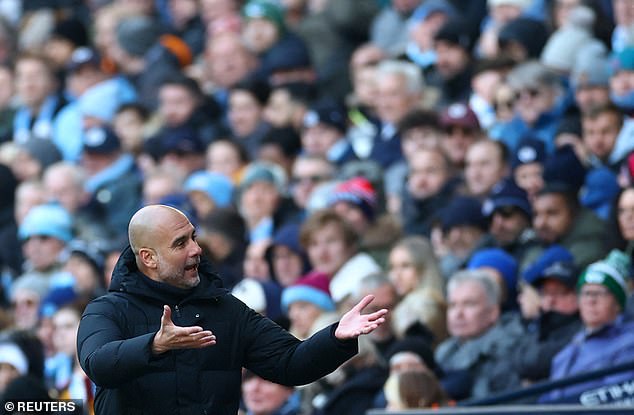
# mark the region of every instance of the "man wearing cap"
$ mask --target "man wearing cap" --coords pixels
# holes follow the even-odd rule
[[[567,260],[556,260],[540,272],[538,276],[529,282],[538,290],[540,301],[540,313],[536,320],[527,323],[526,332],[521,338],[514,352],[509,359],[509,370],[516,371],[522,380],[536,383],[549,377],[551,366],[551,359],[565,346],[581,327],[581,321],[579,317],[576,288],[579,271],[572,261],[569,255]],[[527,270],[525,276],[531,274],[533,270]]]
[[[83,136],[83,146],[80,164],[85,169],[87,176],[84,186],[86,191],[90,194],[90,200],[87,207],[93,220],[97,222],[109,231],[109,238],[115,239],[125,233],[128,221],[141,202],[141,195],[142,181],[133,156],[122,152],[120,140],[112,130],[106,127],[96,127],[85,130]]]
[[[438,214],[442,235],[442,242],[447,252],[439,258],[441,271],[443,275],[447,278],[460,269],[464,268],[472,254],[478,249],[487,247],[492,244],[492,239],[486,234],[487,221],[482,212],[481,203],[476,199],[464,196],[454,196],[450,203],[441,210]]]
[[[347,125],[347,115],[343,106],[331,101],[324,101],[314,105],[305,114],[303,120],[303,128],[301,134],[301,141],[304,154],[315,157],[324,157],[329,161],[337,165],[341,165],[349,161],[357,158],[351,146],[346,137]]]
[[[540,140],[528,136],[521,139],[512,157],[511,166],[513,179],[517,185],[527,193],[528,199],[532,201],[538,192],[543,188],[544,184],[543,173],[546,156],[544,143]]]
[[[66,160],[77,161],[81,155],[83,129],[97,124],[110,123],[119,105],[136,100],[136,93],[131,85],[123,78],[112,78],[101,69],[100,59],[95,50],[87,47],[80,47],[73,52],[67,65],[67,73],[66,80],[69,94],[76,99],[61,110],[54,125],[53,138]]]
[[[463,169],[466,163],[467,152],[471,145],[483,137],[479,122],[477,116],[469,106],[463,103],[454,103],[442,111],[440,118],[440,124],[446,134],[440,142],[441,147],[451,162],[452,168],[459,171]]]
[[[581,373],[606,368],[627,362],[631,362],[634,355],[634,323],[624,320],[623,313],[629,290],[628,281],[631,268],[629,257],[621,251],[613,250],[606,258],[590,265],[581,275],[577,284],[580,313],[584,328],[574,336],[569,344],[553,358],[550,379],[555,380]],[[570,401],[586,390],[631,380],[634,375],[634,371],[622,372],[555,390],[542,397],[543,402]]]
[[[483,204],[483,214],[489,218],[488,230],[497,245],[513,256],[517,261],[521,261],[523,256],[527,249],[536,243],[535,232],[531,229],[532,215],[532,210],[525,191],[517,186],[512,180],[504,180],[494,187],[488,197]]]

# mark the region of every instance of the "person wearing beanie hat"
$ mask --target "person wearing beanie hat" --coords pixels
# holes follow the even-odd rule
[[[457,102],[467,102],[471,91],[471,56],[474,40],[464,19],[460,17],[453,17],[445,22],[438,30],[434,36],[434,49],[436,56],[436,63],[434,67],[434,74],[427,79],[433,79],[438,76],[441,95],[438,102],[442,106]]]
[[[199,171],[190,175],[186,180],[184,184],[184,191],[186,191],[196,213],[197,218],[202,218],[206,216],[216,208],[225,208],[230,206],[232,202],[233,192],[233,184],[227,177],[221,174],[205,171]]]
[[[620,189],[618,183],[616,174],[612,170],[607,167],[599,167],[591,170],[586,176],[585,182],[579,197],[581,205],[591,210],[600,218],[606,221],[609,220],[612,210],[613,202]]]
[[[328,206],[332,208],[345,218],[360,235],[368,228],[375,218],[377,206],[377,194],[371,183],[365,177],[355,177],[339,184],[335,188],[328,201]]]
[[[548,29],[544,23],[531,17],[521,16],[508,22],[500,28],[497,39],[500,52],[512,58],[517,62],[522,62],[531,59],[538,59],[548,38]]]
[[[27,358],[23,351],[15,344],[11,342],[0,343],[0,396],[2,396],[11,381],[19,377],[27,374],[29,369],[29,363]]]
[[[560,379],[578,374],[629,362],[634,351],[634,322],[624,318],[623,313],[627,296],[629,292],[628,281],[631,275],[631,265],[629,256],[621,251],[613,250],[602,260],[592,263],[581,275],[577,284],[579,307],[583,327],[553,359],[550,379]],[[578,397],[582,392],[630,380],[634,375],[634,369],[600,378],[594,378],[589,381],[554,390],[541,397],[540,401],[548,403]]]
[[[572,262],[574,258],[568,249],[555,243],[545,250],[522,272],[522,280],[529,284],[534,284],[544,275],[544,271],[555,263],[562,262]]]
[[[54,65],[56,69],[63,69],[70,59],[73,52],[76,48],[88,46],[88,34],[85,25],[77,18],[72,17],[59,21],[54,27],[52,32],[43,49],[51,61]]]
[[[556,149],[555,153],[551,154],[546,160],[544,164],[543,178],[546,184],[546,187],[554,185],[567,190],[576,196],[583,185],[587,172],[587,168],[579,158],[576,153],[573,145],[565,145]]]
[[[330,280],[327,275],[316,271],[312,271],[301,278],[295,283],[284,289],[281,299],[282,310],[287,313],[290,320],[290,326],[289,331],[299,338],[303,339],[308,337],[328,324],[327,322],[336,321],[335,304],[331,296],[329,288]]]
[[[339,165],[356,158],[355,154],[351,145],[345,137],[348,126],[348,118],[344,106],[337,102],[332,100],[323,100],[310,107],[303,117],[303,127],[301,131],[301,142],[304,153],[311,156],[324,157],[329,161]]]
[[[300,224],[296,223],[288,223],[275,232],[272,243],[266,250],[265,254],[270,270],[272,277],[283,287],[287,287],[295,282],[303,275],[307,273],[310,267],[306,253],[299,242]]]
[[[488,0],[487,3],[488,14],[487,18],[484,22],[477,46],[477,55],[484,57],[493,57],[499,55],[499,47],[498,38],[499,30],[511,21],[520,17],[526,9],[530,6],[531,0]]]
[[[516,288],[518,279],[517,275],[518,271],[518,264],[515,258],[500,248],[485,248],[477,251],[472,255],[467,264],[467,269],[483,270],[490,274],[495,282],[500,286],[500,304],[503,311],[516,308],[516,301],[517,293]]]
[[[609,103],[610,99],[610,70],[608,53],[606,48],[601,42],[592,42],[581,47],[578,52],[570,76],[570,84],[574,91],[575,102],[579,108],[581,115],[595,106],[603,106]]]
[[[127,17],[120,21],[116,28],[116,39],[119,46],[129,55],[136,57],[143,57],[158,40],[160,36],[160,28],[155,20],[147,16],[138,15]]]
[[[37,138],[35,137],[17,145],[17,152],[15,157],[11,164],[12,171],[17,179],[21,182],[31,180],[39,180],[42,176],[47,167],[63,159],[62,155],[57,147],[52,140]]]
[[[26,216],[20,225],[18,232],[20,239],[24,241],[37,236],[49,237],[60,241],[64,244],[70,242],[73,237],[73,229],[72,218],[65,209],[58,205],[52,204],[45,204],[33,207]]]
[[[546,159],[545,145],[541,140],[526,135],[518,144],[511,161],[511,167],[515,183],[527,193],[527,196],[531,201],[544,185],[543,174],[543,165]]]

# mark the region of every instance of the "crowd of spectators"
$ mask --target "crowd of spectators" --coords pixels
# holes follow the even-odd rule
[[[443,406],[628,362],[634,355],[633,299],[634,199],[634,0],[0,0],[0,399],[82,398],[89,410],[96,388],[81,370],[76,357],[75,333],[85,305],[108,290],[110,276],[127,241],[127,224],[139,207],[162,203],[184,211],[196,227],[198,242],[229,291],[303,340],[334,321],[366,294],[376,296],[370,308],[389,308],[388,322],[360,341],[359,354],[328,377],[297,389],[278,385],[244,371],[242,409],[254,415],[361,414],[371,408],[405,409]],[[531,402],[575,402],[585,390],[633,379],[629,371],[558,389],[527,399]]]

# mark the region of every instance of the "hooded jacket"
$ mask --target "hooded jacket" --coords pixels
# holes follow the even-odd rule
[[[245,367],[264,378],[285,385],[296,385],[309,383],[327,374],[357,352],[357,341],[338,341],[334,335],[336,323],[322,330],[303,343],[271,321],[253,311],[222,288],[221,279],[210,271],[210,264],[202,261],[199,268],[200,282],[194,289],[185,290],[151,280],[137,269],[133,252],[128,246],[123,252],[116,266],[108,294],[95,300],[88,305],[81,319],[78,335],[78,353],[81,366],[96,386],[95,414],[236,414],[240,400],[241,368]],[[212,331],[217,339],[217,344],[201,349],[172,350],[159,355],[152,355],[151,346],[155,335],[159,329],[164,304],[171,306],[173,323],[179,326],[199,326]]]

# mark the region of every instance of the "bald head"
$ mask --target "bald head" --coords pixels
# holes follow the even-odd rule
[[[187,217],[180,211],[172,207],[164,205],[150,205],[142,208],[134,214],[130,221],[128,231],[128,235],[131,247],[137,257],[140,249],[146,247],[153,248],[156,244],[158,232],[166,231],[161,224],[169,223],[169,219],[177,217]]]

